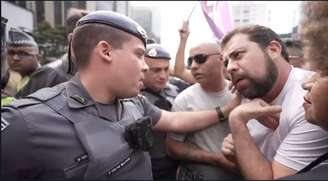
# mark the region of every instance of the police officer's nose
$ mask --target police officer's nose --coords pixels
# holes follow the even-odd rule
[[[16,61],[20,61],[21,59],[19,55],[15,53],[12,57],[13,60]]]
[[[159,73],[160,80],[161,78],[163,80],[164,78],[165,80],[168,75],[166,71],[167,70],[161,70]]]
[[[142,61],[141,70],[144,74],[145,73],[148,71],[149,71],[149,67],[145,61],[145,60]]]

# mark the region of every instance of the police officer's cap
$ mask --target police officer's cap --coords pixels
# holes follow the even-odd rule
[[[26,33],[20,30],[15,28],[11,28],[8,33],[8,45],[13,46],[22,46],[33,47],[37,48],[38,46],[33,37]]]
[[[135,36],[141,40],[144,44],[146,47],[146,42],[147,36],[146,31],[136,22],[130,18],[126,16],[114,12],[108,11],[96,11],[90,13],[79,20],[77,24],[77,27],[85,24],[97,23],[106,25],[119,29]]]
[[[156,43],[152,43],[154,44],[147,44],[145,57],[151,58],[154,59],[163,59],[170,60],[171,58],[169,53],[165,48],[160,45]]]

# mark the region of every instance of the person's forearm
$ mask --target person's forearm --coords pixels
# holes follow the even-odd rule
[[[232,135],[234,141],[235,149],[236,156],[239,167],[243,175],[246,179],[255,180],[273,180],[273,173],[271,163],[266,160],[260,151],[255,144],[253,140],[245,123],[243,123],[235,118],[231,118],[229,122]]]
[[[180,40],[179,46],[178,49],[176,56],[176,59],[174,69],[174,73],[176,76],[181,75],[182,75],[185,70],[184,59],[185,61],[185,56],[184,56],[186,44],[186,40]]]
[[[171,138],[167,138],[166,142],[168,153],[170,156],[179,160],[184,160],[197,163],[207,164],[224,168],[230,171],[237,172],[238,172],[236,165],[232,162],[226,159],[220,152],[218,153],[214,153],[203,150],[197,146],[192,144],[183,142],[177,141]]]
[[[163,110],[162,109],[162,114],[159,121],[157,123],[154,127],[154,129],[166,132],[170,132],[183,133],[200,130],[208,127],[214,124],[219,122],[220,113],[215,110],[198,111],[192,112],[193,111],[183,112],[170,112]],[[225,104],[227,105],[221,107],[221,109],[222,113],[226,116],[228,116],[232,110],[234,106],[234,104]]]
[[[168,154],[174,158],[181,160],[187,160],[187,161],[200,163],[216,165],[215,158],[213,154],[208,152],[201,149],[197,146],[189,143],[176,141],[170,138],[169,137],[167,142],[168,148]]]
[[[184,39],[181,39],[180,42],[176,56],[176,59],[173,72],[173,75],[187,82],[192,84],[195,83],[195,80],[190,71],[185,68],[185,62],[184,64],[185,57],[185,53],[186,41],[188,40]]]
[[[216,123],[218,123],[218,116],[216,111],[214,110],[207,110],[207,111],[185,112],[165,112],[169,114],[163,114],[163,116],[167,116],[165,119],[167,124],[162,124],[161,119],[158,123],[163,125],[159,125],[160,129],[160,130],[179,133],[183,133],[200,130],[208,127]]]

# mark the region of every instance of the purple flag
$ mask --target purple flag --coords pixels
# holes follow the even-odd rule
[[[221,39],[224,35],[226,33],[232,29],[233,28],[232,21],[229,8],[228,3],[227,1],[200,1],[202,10],[207,21],[214,35],[219,39]]]

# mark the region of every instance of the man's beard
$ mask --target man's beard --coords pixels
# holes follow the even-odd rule
[[[274,84],[277,78],[278,71],[276,66],[270,56],[265,52],[264,52],[266,64],[266,74],[263,78],[259,79],[255,79],[250,77],[248,77],[248,79],[250,82],[250,86],[241,92],[242,95],[247,98],[252,99],[259,97],[263,97],[270,91]]]

